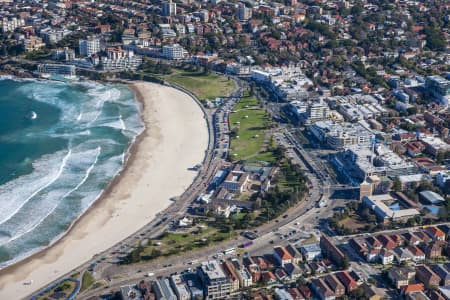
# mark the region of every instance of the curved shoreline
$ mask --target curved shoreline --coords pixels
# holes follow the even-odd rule
[[[123,152],[124,158],[121,168],[112,176],[110,181],[103,190],[101,190],[92,203],[83,210],[80,213],[76,218],[74,218],[66,230],[62,232],[53,238],[48,245],[38,247],[16,257],[4,265],[0,265],[0,277],[14,266],[19,266],[24,263],[50,248],[64,238],[87,212],[106,196],[107,196],[110,189],[116,184],[118,180],[129,165],[128,161],[132,158],[136,147],[139,144],[140,140],[147,128],[142,115],[144,107],[144,103],[142,95],[136,95],[137,91],[128,85],[123,83],[122,85],[130,89],[134,94],[134,99],[137,100],[136,106],[137,105],[143,126],[142,131],[135,136],[125,152]],[[30,78],[26,77],[24,78],[8,75],[0,75],[0,80],[6,79],[7,80],[12,80],[18,82],[48,82],[48,79],[34,78]],[[66,84],[62,82],[58,82],[56,83]],[[78,80],[76,84],[81,83]]]
[[[132,86],[142,106],[141,114],[146,128],[136,139],[130,149],[127,162],[120,174],[116,176],[100,198],[79,218],[75,221],[65,235],[46,248],[19,262],[0,271],[0,298],[19,298],[24,297],[74,269],[97,253],[101,252],[134,233],[154,218],[156,214],[171,205],[170,196],[181,194],[194,178],[195,173],[186,170],[204,159],[204,151],[198,151],[199,147],[206,149],[208,142],[208,134],[202,112],[190,96],[168,87],[150,83],[137,82]],[[33,279],[33,284],[29,286],[22,283]],[[149,201],[143,200],[153,193],[154,197]],[[118,228],[123,229],[119,233]]]

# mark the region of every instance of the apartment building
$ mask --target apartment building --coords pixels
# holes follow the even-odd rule
[[[226,299],[230,297],[232,290],[232,285],[230,281],[222,269],[218,261],[211,261],[203,262],[199,268],[197,269],[197,273],[201,279],[205,288],[204,291],[205,299]]]

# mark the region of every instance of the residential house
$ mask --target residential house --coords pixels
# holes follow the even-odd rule
[[[417,263],[417,262],[421,262],[425,260],[425,254],[421,249],[416,246],[415,246],[412,245],[407,247],[408,251],[412,254],[412,260]]]
[[[427,233],[420,231],[418,231],[414,233],[419,239],[420,240],[425,243],[427,243],[432,241],[432,239]]]
[[[319,299],[324,300],[332,300],[336,299],[336,295],[334,293],[328,286],[322,278],[317,278],[312,280],[312,288],[319,298]]]
[[[430,300],[430,298],[422,291],[414,291],[416,292],[411,292],[407,294],[406,299],[409,300]]]
[[[337,278],[344,284],[347,294],[355,290],[359,287],[358,283],[353,279],[347,271],[345,271],[336,273]]]
[[[439,286],[440,281],[440,277],[435,273],[429,267],[425,265],[420,265],[416,267],[416,279],[422,282],[427,286]]]
[[[297,264],[287,263],[289,264],[285,264],[284,269],[291,280],[296,280],[303,275],[303,273],[299,266]]]
[[[404,248],[396,248],[393,250],[396,261],[400,264],[401,263],[408,262],[412,260],[413,256],[409,251],[408,249]]]
[[[420,240],[414,233],[410,232],[405,232],[407,233],[403,233],[402,235],[406,243],[406,244],[411,245],[415,245],[415,246],[419,245],[420,241]]]
[[[288,263],[293,263],[293,258],[289,252],[287,251],[285,247],[278,246],[280,247],[274,247],[274,252],[273,256],[280,266],[283,266]]]
[[[441,286],[445,286],[450,285],[450,274],[449,270],[445,265],[441,264],[431,265],[432,272],[433,271],[439,276],[440,280],[440,284]]]
[[[304,300],[305,298],[301,292],[300,293],[299,289],[295,288],[289,288],[288,293],[289,291],[289,293],[292,297],[295,300]]]
[[[400,268],[391,268],[388,272],[388,277],[396,288],[399,289],[403,286],[408,285],[410,280],[411,280],[415,277],[416,273],[416,272],[413,268],[409,267],[402,267]]]
[[[362,290],[363,288],[364,294],[364,298],[368,300],[381,300],[381,296],[379,295],[378,294],[371,286],[366,283],[365,283],[361,285]]]
[[[361,238],[353,238],[349,240],[349,244],[355,251],[357,253],[362,257],[366,259],[366,257],[368,253],[368,247],[366,242],[365,239]]]
[[[392,240],[396,243],[397,246],[400,246],[401,245],[403,241],[402,237],[398,234],[393,234],[389,236],[391,239]]]
[[[278,280],[278,281],[283,282],[287,282],[289,280],[288,275],[285,270],[281,268],[278,268],[273,272],[275,276]]]
[[[420,246],[422,250],[425,254],[427,259],[433,259],[438,258],[442,256],[442,249],[443,243],[439,241],[434,241],[434,242],[427,244],[421,244]]]
[[[390,250],[386,248],[383,248],[378,256],[380,261],[383,265],[385,265],[393,263],[394,259],[394,253]]]
[[[324,277],[325,282],[326,282],[335,295],[336,297],[340,297],[344,295],[345,293],[345,288],[344,286],[334,274],[332,274]]]
[[[299,287],[298,285],[298,288],[304,297],[308,299],[312,297],[312,293],[310,289],[309,290],[308,286],[304,285],[300,285]]]
[[[285,248],[290,255],[291,255],[292,259],[292,263],[297,264],[302,261],[302,255],[297,249],[294,245],[290,244],[285,247]]]
[[[426,227],[425,232],[435,241],[445,241],[445,233],[440,229],[436,226]]]
[[[398,246],[396,242],[389,236],[385,234],[381,234],[376,237],[377,239],[381,244],[383,249],[393,249]]]
[[[379,255],[381,251],[381,249],[369,249],[366,255],[366,261],[371,263],[375,262],[379,259]]]
[[[401,287],[401,293],[404,295],[409,295],[407,294],[418,292],[426,290],[423,283],[413,283],[415,284],[411,284]]]
[[[263,283],[267,285],[273,284],[277,282],[276,277],[271,271],[265,271],[264,273],[263,271],[261,275]]]

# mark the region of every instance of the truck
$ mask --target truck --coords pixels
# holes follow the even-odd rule
[[[241,248],[246,248],[251,246],[252,244],[253,246],[253,241],[248,241],[244,243],[239,246]]]

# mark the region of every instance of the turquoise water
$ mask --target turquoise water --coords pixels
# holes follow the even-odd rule
[[[139,106],[132,91],[123,86],[88,82],[70,83],[25,80],[21,81],[3,77],[0,81],[0,259],[0,266],[5,266],[46,246],[64,233],[73,221],[77,218],[97,199],[108,184],[123,167],[129,147],[144,127],[139,114]]]

